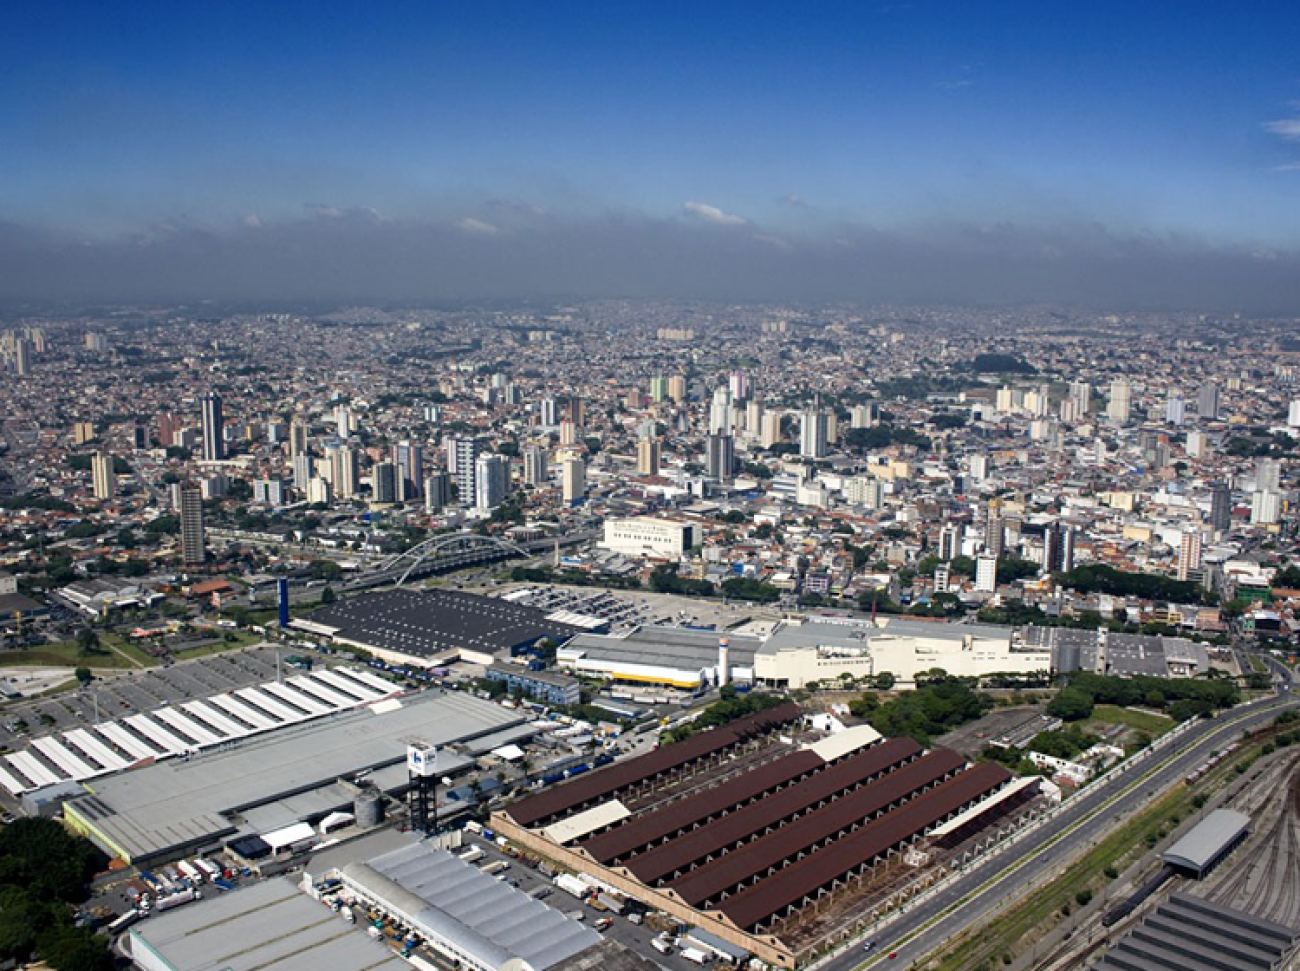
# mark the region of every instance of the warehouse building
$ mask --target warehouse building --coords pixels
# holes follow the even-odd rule
[[[1011,628],[966,624],[929,623],[890,617],[873,622],[834,618],[783,621],[764,637],[678,628],[642,627],[618,636],[582,634],[557,651],[557,664],[575,674],[608,679],[617,684],[645,684],[689,690],[729,681],[795,689],[813,682],[835,681],[846,674],[860,680],[888,672],[902,685],[914,684],[916,677],[937,667],[958,677],[980,677],[992,674],[1046,674],[1052,666],[1052,650],[1021,643]],[[729,644],[725,658],[718,653],[722,636]]]
[[[720,652],[720,635],[715,631],[650,626],[637,628],[620,635],[581,634],[558,649],[556,659],[559,666],[577,675],[607,679],[617,684],[662,686],[694,691],[706,685],[717,684],[725,672],[726,681],[746,683],[753,681],[755,656],[763,642],[758,637],[726,633],[727,652]]]
[[[28,748],[0,758],[0,786],[34,804],[45,802],[52,793],[65,792],[68,786],[140,765],[178,757],[188,757],[208,749],[224,747],[278,729],[331,716],[344,710],[381,703],[402,690],[396,685],[362,668],[335,667],[208,697],[34,739]]]
[[[349,863],[338,872],[345,895],[397,920],[447,960],[475,971],[506,969],[549,971],[603,941],[600,935],[447,852],[417,844],[387,853],[370,861]]]
[[[454,775],[471,767],[474,754],[524,739],[536,733],[518,713],[464,694],[431,691],[346,712],[315,723],[284,728],[246,741],[96,779],[92,790],[64,805],[65,820],[112,856],[134,864],[167,860],[250,836],[272,845],[301,831],[295,824],[320,821],[333,813],[352,809],[357,790],[346,781],[362,779],[390,794],[404,793],[409,783],[405,762],[408,741],[416,738],[438,749],[438,776]]]
[[[954,751],[924,749],[912,739],[883,739],[867,726],[824,737],[798,734],[798,706],[786,703],[532,796],[493,815],[494,829],[538,853],[592,877],[773,964],[789,968],[805,956],[794,937],[805,910],[882,868],[917,844],[970,836],[978,827],[1031,797],[1033,783],[1014,782],[1006,768],[986,763],[972,765]]]
[[[271,967],[281,971],[317,971],[348,968],[370,971],[410,971],[411,966],[384,945],[359,930],[349,927],[283,877],[250,885],[246,888],[161,914],[131,928],[127,940],[134,965],[143,971],[262,971]]]
[[[295,628],[327,638],[334,643],[360,648],[391,663],[433,666],[460,659],[488,665],[499,657],[517,655],[546,636],[561,643],[579,632],[579,628],[554,620],[541,610],[509,601],[460,591],[394,589],[348,599],[325,607],[293,622]]]

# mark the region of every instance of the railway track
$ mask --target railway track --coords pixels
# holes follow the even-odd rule
[[[1276,817],[1264,832],[1255,837],[1248,849],[1214,885],[1208,895],[1212,900],[1282,924],[1294,926],[1300,919],[1300,888],[1293,876],[1300,865],[1300,755],[1284,764],[1285,768],[1268,778],[1257,781],[1256,790],[1272,796],[1277,801]],[[1288,780],[1281,797],[1277,797],[1274,780]],[[1266,797],[1251,801],[1256,809],[1263,808],[1270,800]]]

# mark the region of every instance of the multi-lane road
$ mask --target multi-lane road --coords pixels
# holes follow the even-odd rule
[[[1044,822],[1002,851],[978,862],[934,895],[922,900],[870,935],[877,942],[869,954],[858,943],[817,966],[828,971],[847,971],[854,968],[907,968],[970,927],[976,926],[1031,889],[1051,880],[1077,856],[1102,837],[1123,817],[1139,809],[1184,778],[1213,751],[1223,749],[1245,731],[1259,728],[1275,718],[1281,709],[1300,704],[1292,694],[1291,672],[1277,665],[1282,680],[1277,696],[1246,704],[1188,728],[1167,749],[1136,762],[1126,771],[1116,772],[1085,789]]]

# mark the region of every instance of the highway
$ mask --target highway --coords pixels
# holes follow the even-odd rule
[[[1283,678],[1277,696],[1244,705],[1188,728],[1167,754],[1133,764],[1133,769],[1115,773],[1089,786],[1049,819],[1005,849],[973,864],[965,873],[931,897],[922,900],[868,936],[878,942],[868,955],[860,943],[814,966],[829,971],[847,971],[854,968],[908,968],[967,929],[982,923],[1034,886],[1049,882],[1075,857],[1105,835],[1119,819],[1144,807],[1156,796],[1182,780],[1214,750],[1225,747],[1243,732],[1266,725],[1283,709],[1300,704],[1291,693],[1291,673],[1278,665]]]

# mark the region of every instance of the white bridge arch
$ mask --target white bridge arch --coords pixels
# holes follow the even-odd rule
[[[409,559],[409,564],[396,582],[398,586],[403,585],[412,572],[426,560],[450,553],[469,553],[491,550],[525,557],[530,555],[518,545],[496,537],[470,533],[459,533],[434,537],[415,545],[380,564],[379,570],[383,572],[394,571]]]

